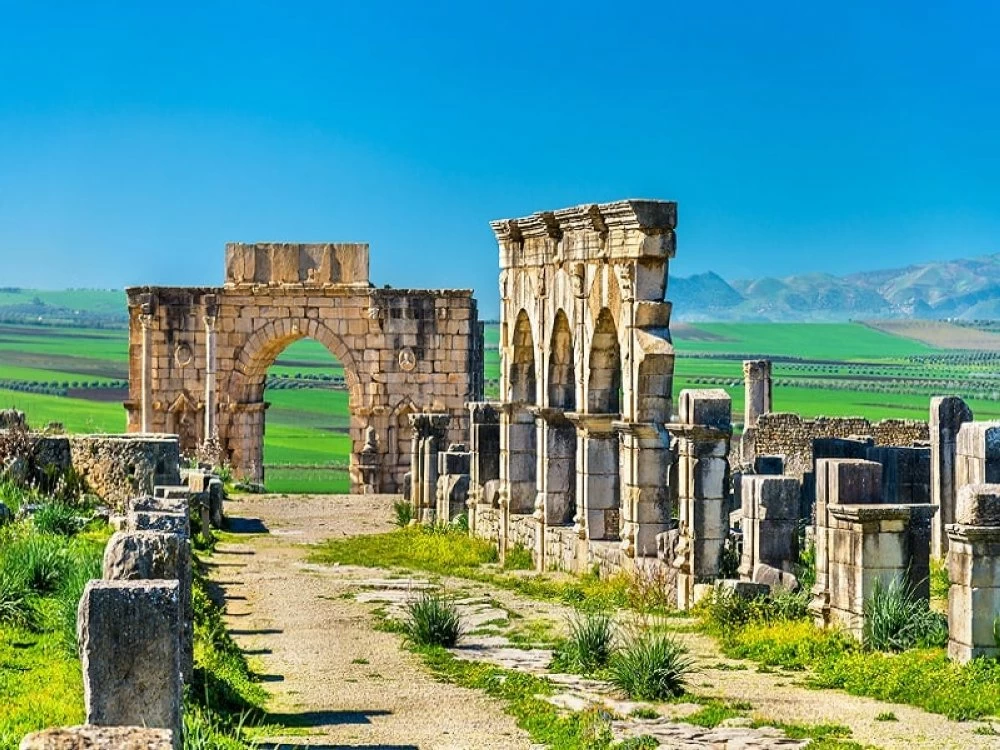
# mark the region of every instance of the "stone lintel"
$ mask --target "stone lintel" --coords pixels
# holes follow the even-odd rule
[[[568,412],[564,416],[577,427],[577,429],[589,435],[609,437],[615,433],[615,423],[620,420],[620,414],[594,414],[575,412]]]
[[[727,429],[722,429],[706,425],[678,423],[667,423],[665,427],[672,437],[682,438],[693,441],[702,441],[731,439],[733,431],[731,426]]]
[[[973,526],[961,524],[948,524],[945,528],[949,540],[957,542],[980,543],[995,543],[1000,542],[1000,526]]]
[[[231,402],[220,406],[233,413],[251,413],[265,410],[270,407],[270,402],[262,401],[256,402]]]
[[[451,418],[448,413],[417,413],[409,415],[410,424],[420,438],[433,437],[443,438],[445,434]]]
[[[926,504],[916,504],[842,505],[832,504],[827,506],[828,513],[836,519],[853,523],[862,523],[874,521],[895,520],[929,520],[938,510],[937,506]]]
[[[471,401],[466,403],[466,407],[469,411],[472,424],[498,424],[501,412],[504,406],[503,402],[497,401]]]
[[[663,427],[657,423],[649,422],[638,422],[616,421],[611,424],[616,432],[633,436],[640,439],[646,439],[661,438],[664,432]]]
[[[541,420],[553,427],[559,427],[570,426],[571,423],[568,417],[569,412],[562,408],[535,406],[531,406],[527,409],[537,420]]]

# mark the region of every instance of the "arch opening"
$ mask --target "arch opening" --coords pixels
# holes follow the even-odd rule
[[[561,309],[555,317],[551,339],[549,365],[548,399],[550,407],[573,411],[576,407],[575,355],[572,335],[566,315]]]
[[[350,399],[343,365],[321,342],[308,337],[299,337],[277,351],[261,382],[261,396],[268,404],[262,424],[262,463],[264,483],[268,492],[338,494],[351,492],[350,467],[353,443],[350,431]]]
[[[512,402],[531,404],[536,402],[535,346],[530,323],[526,312],[522,309],[517,316],[513,332],[513,359],[511,367],[511,391],[510,398]]]
[[[593,336],[590,353],[587,408],[590,413],[607,414],[616,414],[621,412],[623,400],[621,354],[616,325],[610,311],[606,307],[599,313]]]

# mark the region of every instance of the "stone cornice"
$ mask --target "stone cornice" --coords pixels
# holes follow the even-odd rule
[[[862,522],[889,520],[917,520],[930,519],[937,511],[939,507],[928,504],[874,504],[870,505],[860,504],[843,505],[829,504],[826,509],[835,519],[851,522]]]

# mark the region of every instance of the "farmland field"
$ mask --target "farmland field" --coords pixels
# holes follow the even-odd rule
[[[698,323],[673,326],[676,351],[675,394],[682,388],[722,387],[733,397],[734,419],[739,424],[743,408],[742,359],[769,357],[774,361],[774,408],[780,411],[794,411],[805,415],[927,418],[929,396],[951,392],[966,397],[978,418],[1000,418],[1000,351],[945,348],[941,325],[910,323],[899,329],[905,336],[861,324]],[[49,298],[60,302],[99,299],[102,306],[95,319],[107,327],[95,328],[77,323],[40,325],[12,322],[0,323],[0,408],[15,407],[24,410],[33,426],[59,421],[72,432],[112,432],[124,430],[125,416],[121,403],[127,396],[126,329],[103,316],[111,293],[69,292]],[[349,450],[347,399],[341,366],[317,341],[303,340],[288,346],[268,372],[265,466],[267,489],[277,492],[339,492],[348,487],[347,465]],[[487,397],[497,396],[499,371],[497,324],[486,326]]]

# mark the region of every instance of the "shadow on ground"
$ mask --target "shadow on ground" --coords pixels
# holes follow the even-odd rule
[[[270,532],[265,524],[259,519],[253,518],[227,517],[226,531],[235,534],[265,534]]]
[[[301,728],[306,727],[312,728],[316,727],[363,724],[371,724],[370,718],[374,717],[391,715],[392,711],[380,709],[372,710],[346,710],[308,711],[296,713],[268,713],[263,718],[263,724],[275,724],[287,727]]]

